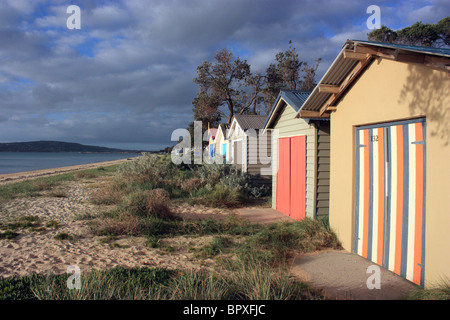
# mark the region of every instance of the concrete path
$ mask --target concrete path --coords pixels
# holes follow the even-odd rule
[[[314,287],[323,289],[328,299],[349,300],[398,300],[403,299],[410,292],[419,287],[386,269],[356,254],[343,250],[330,250],[306,254],[295,258],[292,273],[300,279],[311,284]],[[242,208],[235,210],[235,213],[253,223],[260,224],[268,224],[283,221],[289,221],[294,222],[297,221],[271,208],[262,208],[254,207],[252,208]],[[380,288],[368,289],[367,282],[370,277],[369,284],[373,284],[374,270],[368,270],[369,266],[374,266],[379,270]]]
[[[370,261],[362,257],[344,250],[320,252],[305,255],[298,257],[294,260],[293,273],[301,279],[310,283],[313,287],[322,288],[329,299],[348,300],[399,300],[404,299],[405,295],[419,287],[414,284],[406,280],[384,268],[376,265]],[[368,280],[370,277],[369,283],[373,283],[374,270],[368,271],[369,266],[374,266],[379,267],[380,273],[380,288],[369,289],[367,285]]]

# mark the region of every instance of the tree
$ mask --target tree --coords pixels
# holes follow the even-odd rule
[[[213,62],[205,61],[197,68],[197,76],[194,81],[199,87],[199,92],[192,102],[194,115],[194,120],[199,120],[214,127],[218,125],[222,119],[226,119],[229,124],[234,114],[257,114],[262,111],[267,114],[278,96],[280,89],[301,90],[312,90],[315,85],[315,74],[321,59],[316,60],[316,64],[311,67],[306,63],[301,61],[291,41],[288,50],[276,54],[275,63],[269,64],[265,74],[252,73],[246,60],[236,58],[226,49],[222,49],[215,54]]]
[[[395,43],[397,39],[397,32],[391,29],[386,26],[382,25],[381,28],[373,30],[373,31],[368,34],[368,40],[373,41],[388,43]]]
[[[276,67],[277,72],[278,72],[282,82],[282,86],[289,90],[296,90],[299,84],[299,79],[300,69],[303,63],[299,59],[294,47],[292,47],[292,41],[288,41],[290,45],[288,50],[284,52],[280,52],[276,54],[276,60],[278,63]]]
[[[421,22],[417,22],[410,26],[396,31],[384,26],[369,33],[367,38],[372,41],[376,41],[388,43],[393,43],[409,45],[433,47],[438,47],[443,45],[450,46],[450,16],[442,19],[436,24],[424,24]]]
[[[276,60],[277,64],[270,64],[266,71],[266,85],[262,92],[264,99],[266,115],[269,112],[281,89],[311,91],[316,85],[315,80],[316,72],[321,60],[320,58],[316,60],[315,65],[311,67],[305,62],[300,61],[299,57],[296,51],[295,47],[291,47],[293,42],[289,41],[289,49],[284,52],[280,52],[276,54]]]
[[[315,79],[316,75],[316,72],[321,61],[321,58],[320,58],[316,60],[316,64],[315,65],[311,67],[306,63],[303,64],[303,75],[302,77],[303,79],[300,85],[300,90],[305,91],[312,91],[316,85]]]
[[[204,110],[208,110],[209,115],[227,118],[229,124],[235,112],[242,113],[249,109],[254,103],[259,92],[248,88],[249,85],[256,86],[255,78],[250,71],[250,66],[246,60],[241,60],[237,58],[233,61],[233,55],[227,49],[222,49],[214,55],[215,62],[204,61],[202,65],[197,68],[197,72],[198,76],[193,81],[200,86],[199,93],[193,101],[194,109],[194,115],[202,115]],[[219,108],[225,106],[228,111],[228,115]],[[201,120],[197,116],[195,120]]]

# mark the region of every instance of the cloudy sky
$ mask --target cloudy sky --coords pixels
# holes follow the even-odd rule
[[[318,80],[329,66],[347,39],[367,39],[367,7],[374,4],[381,8],[381,23],[396,30],[418,21],[433,23],[450,14],[450,2],[446,0],[418,1],[285,0],[151,0],[96,1],[54,0],[0,0],[0,142],[54,140],[131,149],[158,150],[172,144],[170,135],[174,129],[185,128],[192,119],[192,101],[198,89],[192,80],[196,75],[196,68],[205,60],[211,60],[217,50],[227,48],[242,59],[247,59],[253,70],[263,71],[274,59],[276,53],[288,49],[288,41],[292,41],[302,60],[311,63],[319,57],[323,59],[318,72]],[[81,10],[81,29],[67,29],[68,5],[78,5]]]

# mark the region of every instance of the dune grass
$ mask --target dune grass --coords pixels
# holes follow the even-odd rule
[[[146,245],[169,253],[172,249],[163,244],[164,238],[179,236],[199,237],[212,235],[212,240],[204,246],[196,249],[196,259],[214,259],[227,272],[221,273],[210,271],[188,271],[141,268],[125,269],[119,267],[107,270],[86,272],[81,275],[81,290],[68,290],[67,285],[68,275],[32,275],[20,278],[14,277],[0,280],[0,299],[127,299],[178,299],[234,300],[297,299],[323,299],[322,293],[291,277],[287,266],[294,250],[305,252],[339,246],[336,237],[324,221],[306,219],[300,222],[275,224],[268,226],[255,225],[234,215],[219,219],[186,220],[172,215],[168,209],[172,197],[206,204],[216,202],[218,206],[232,207],[258,197],[264,191],[249,185],[247,178],[233,174],[230,168],[216,167],[175,168],[163,158],[142,158],[137,162],[119,167],[111,185],[105,184],[106,189],[99,188],[99,193],[90,200],[99,205],[107,204],[112,206],[111,210],[92,216],[78,218],[87,220],[94,235],[99,236],[107,244],[123,236],[146,236]],[[49,177],[39,181],[42,190],[35,189],[32,181],[17,184],[16,189],[12,189],[10,197],[38,193],[63,181],[93,178],[92,172],[87,174],[64,174],[57,178]],[[56,238],[63,241],[69,239],[72,235],[59,233]],[[99,175],[105,173],[93,171]]]
[[[45,194],[45,192],[53,192],[53,196],[58,197],[65,197],[65,194],[63,190],[56,188],[63,185],[65,182],[83,179],[89,179],[114,174],[117,170],[119,165],[113,165],[111,166],[101,167],[94,169],[90,169],[53,175],[49,176],[25,180],[24,181],[8,183],[0,186],[0,203],[11,200],[16,198],[41,196]]]
[[[450,300],[450,279],[445,278],[441,280],[434,285],[429,288],[425,289],[423,288],[419,288],[411,293],[406,298],[409,300]]]
[[[321,292],[313,289],[306,284],[294,280],[285,273],[268,269],[261,265],[247,265],[241,271],[228,276],[220,275],[205,271],[184,271],[150,268],[137,268],[127,269],[119,267],[103,271],[92,271],[80,274],[80,289],[68,289],[69,274],[55,275],[41,275],[35,274],[24,277],[12,277],[0,280],[0,300],[262,300],[323,299]]]
[[[202,299],[213,300],[318,299],[324,298],[321,292],[291,277],[287,268],[290,250],[310,250],[334,245],[326,225],[318,221],[306,221],[294,223],[290,226],[281,223],[269,226],[255,226],[231,216],[225,221],[206,220],[200,221],[166,221],[168,225],[154,229],[159,232],[148,233],[149,245],[170,252],[160,242],[160,237],[175,234],[182,234],[194,236],[203,235],[213,235],[212,241],[197,251],[196,258],[215,258],[229,272],[223,273],[208,271],[187,271],[141,268],[126,269],[117,267],[110,270],[85,272],[81,276],[81,290],[71,290],[67,288],[68,275],[32,275],[20,278],[14,277],[0,280],[0,299],[124,299],[128,300],[133,299],[143,300],[148,299]],[[235,235],[241,235],[239,242],[233,241]],[[296,236],[291,233],[302,230],[303,234]],[[117,239],[110,235],[106,241]],[[318,235],[311,237],[312,233],[317,231]],[[227,254],[227,258],[222,258],[223,254]]]

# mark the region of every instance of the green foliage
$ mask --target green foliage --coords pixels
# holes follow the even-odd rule
[[[120,207],[126,214],[130,214],[140,216],[152,216],[164,218],[170,218],[170,210],[168,206],[170,201],[170,197],[168,192],[162,189],[154,189],[152,190],[137,190],[126,197],[123,201]]]
[[[53,229],[57,229],[58,227],[58,222],[54,220],[52,220],[48,221],[45,225],[45,227]]]
[[[271,265],[283,265],[291,255],[293,250],[304,252],[309,252],[329,248],[339,248],[340,244],[336,235],[332,232],[324,221],[306,218],[301,221],[295,222],[282,222],[270,225],[260,229],[259,231],[250,236],[246,244],[240,248],[238,254],[242,260],[248,261],[259,260]]]
[[[53,237],[55,238],[53,239],[62,241],[66,240],[70,241],[74,240],[74,237],[71,235],[65,232],[61,232],[63,233],[59,233]]]
[[[6,229],[15,230],[22,229],[33,228],[38,226],[40,222],[40,218],[37,216],[23,216],[15,219],[15,221],[8,223],[2,228]]]
[[[193,82],[199,86],[198,94],[192,101],[195,120],[202,121],[205,127],[208,123],[215,128],[225,117],[229,124],[234,114],[257,114],[261,108],[267,114],[281,89],[291,89],[312,90],[315,84],[314,78],[320,59],[316,60],[316,66],[301,68],[304,63],[300,59],[290,40],[288,50],[277,53],[275,57],[276,63],[269,64],[264,75],[258,72],[252,72],[248,62],[239,58],[234,58],[232,53],[226,49],[218,50],[214,57],[214,61],[204,61],[197,69],[197,76]],[[192,133],[192,123],[188,126]],[[222,112],[224,107],[228,112]]]
[[[423,288],[419,288],[411,293],[406,298],[409,300],[450,300],[450,281],[448,278],[444,278],[433,286],[429,288],[425,289]]]
[[[136,212],[142,212],[146,210],[144,196],[141,190],[165,189],[172,198],[188,198],[194,202],[216,207],[235,207],[251,199],[257,199],[269,195],[270,188],[255,184],[255,177],[238,172],[234,166],[217,164],[205,165],[175,165],[167,157],[163,159],[161,156],[145,154],[142,157],[122,165],[119,169],[118,175],[114,185],[99,191],[92,197],[94,203],[100,204],[121,203],[121,206],[135,206]]]
[[[70,291],[67,287],[68,274],[43,276],[34,274],[26,277],[20,278],[13,277],[0,280],[0,299],[5,300],[33,300],[37,299],[42,300],[114,300],[121,299],[125,300],[136,299],[140,300],[145,299],[156,299],[160,297],[158,292],[163,290],[168,282],[176,273],[165,269],[156,269],[140,268],[126,269],[121,267],[117,267],[112,269],[104,271],[93,271],[81,274],[81,290],[75,289]]]
[[[212,239],[212,240],[208,245],[202,248],[201,253],[205,255],[210,257],[215,256],[221,253],[228,247],[231,245],[231,241],[228,237],[222,236],[217,236]]]
[[[160,238],[152,236],[147,236],[147,241],[146,243],[148,247],[155,248],[159,248],[161,244],[160,242]]]
[[[379,29],[374,30],[368,34],[368,40],[389,43],[395,43],[409,45],[432,47],[439,46],[443,44],[448,46],[450,43],[450,17],[445,17],[436,24],[425,24],[421,22],[417,22],[410,26],[395,31],[385,26],[383,26]]]
[[[0,239],[4,239],[9,240],[13,239],[18,236],[18,234],[10,230],[8,230],[4,232],[0,232]]]
[[[33,292],[33,286],[38,283],[44,280],[43,276],[35,274],[29,276],[23,277],[11,277],[4,279],[0,279],[0,300],[35,300],[37,299]]]
[[[122,164],[118,169],[119,178],[123,181],[130,183],[134,182],[143,185],[150,184],[154,188],[164,188],[170,180],[176,176],[176,167],[170,160],[163,163],[159,162],[162,160],[158,156],[148,153],[143,153],[143,155],[129,162]]]
[[[237,298],[233,291],[235,291],[233,283],[228,282],[226,278],[213,275],[213,273],[188,271],[174,278],[169,285],[171,290],[167,298],[173,300],[229,300]]]

